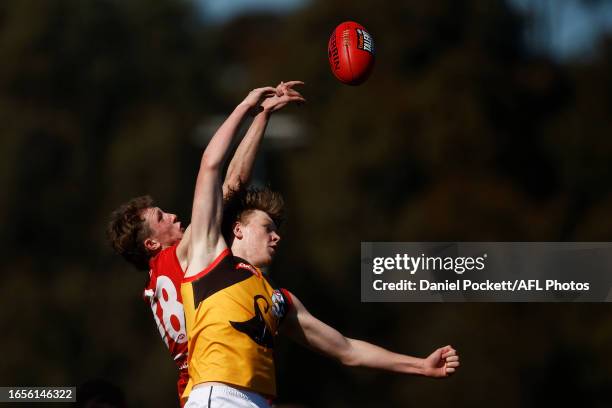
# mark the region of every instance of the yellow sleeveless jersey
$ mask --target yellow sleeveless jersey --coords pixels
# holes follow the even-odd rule
[[[291,299],[288,291],[275,289],[260,271],[246,261],[233,256],[227,248],[205,270],[194,276],[184,279],[181,288],[186,320],[189,355],[189,377],[193,386],[208,381],[222,382],[239,386],[267,396],[276,396],[275,370],[273,357],[274,337],[291,304]]]

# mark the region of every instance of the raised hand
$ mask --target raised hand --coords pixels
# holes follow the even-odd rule
[[[456,351],[452,346],[448,345],[448,346],[443,347],[436,350],[427,357],[424,362],[424,375],[437,378],[443,378],[452,375],[460,365],[459,361],[459,357]]]
[[[301,81],[291,81],[287,82],[281,82],[276,88],[276,94],[264,99],[261,105],[264,111],[271,113],[278,111],[290,103],[293,102],[300,104],[306,101],[299,92],[292,88],[295,86],[305,84]]]
[[[270,97],[280,95],[281,91],[276,88],[272,87],[263,87],[259,88],[253,89],[241,103],[241,105],[245,105],[250,109],[254,109],[258,108],[263,100]]]

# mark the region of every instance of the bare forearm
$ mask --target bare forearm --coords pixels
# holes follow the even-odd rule
[[[392,352],[383,348],[364,341],[352,339],[348,339],[350,350],[344,362],[346,365],[366,367],[408,374],[424,375],[424,361],[423,359]]]
[[[322,322],[310,314],[298,298],[292,294],[294,313],[287,318],[285,325],[288,334],[295,340],[312,349],[337,360],[345,365],[366,367],[411,374],[423,374],[423,360],[418,358],[391,352],[383,348],[364,341],[348,338],[332,327]]]
[[[192,227],[189,251],[191,255],[195,254],[193,245],[197,244],[199,248],[204,247],[209,248],[217,246],[220,234],[219,228],[221,216],[221,205],[222,205],[220,176],[221,168],[231,144],[233,137],[250,106],[241,102],[233,111],[215,133],[208,144],[203,154],[196,182],[192,210]]]
[[[274,94],[262,101],[260,106],[261,111],[255,118],[231,160],[223,187],[224,197],[230,189],[235,189],[241,184],[247,184],[250,180],[255,158],[271,114],[281,109],[288,104],[293,103],[302,103],[306,100],[293,87],[297,85],[303,85],[302,81],[288,81],[290,82],[282,83],[274,90]]]
[[[261,111],[254,119],[246,134],[237,149],[229,165],[227,173],[223,187],[224,195],[227,194],[228,190],[237,188],[241,184],[247,184],[250,180],[256,156],[268,123],[270,113],[266,111]]]
[[[455,350],[450,346],[438,348],[426,358],[419,358],[392,352],[383,348],[370,343],[345,337],[340,332],[311,315],[295,295],[291,294],[293,306],[290,313],[285,320],[283,330],[295,340],[307,347],[337,360],[346,366],[359,366],[407,374],[423,375],[430,377],[445,377],[453,373],[459,365],[459,358]]]
[[[229,149],[233,138],[242,121],[249,110],[250,107],[244,104],[239,104],[234,110],[216,132],[210,141],[202,156],[202,166],[209,168],[217,168],[221,167]]]

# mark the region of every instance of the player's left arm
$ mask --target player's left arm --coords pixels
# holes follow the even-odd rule
[[[270,116],[291,103],[305,103],[305,98],[293,88],[297,85],[303,85],[303,81],[289,81],[278,84],[274,95],[269,95],[258,105],[250,110],[259,110],[253,121],[239,145],[230,162],[222,187],[224,199],[228,195],[229,191],[238,189],[241,184],[245,185],[249,183],[257,152],[266,129]],[[177,250],[177,255],[182,267],[186,269],[189,252],[189,243],[191,239],[191,224],[186,229]]]
[[[322,322],[309,313],[302,303],[292,294],[292,306],[282,325],[282,331],[299,343],[314,350],[337,360],[346,366],[359,366],[384,370],[407,374],[414,374],[437,378],[443,378],[453,374],[460,364],[457,352],[450,346],[438,348],[426,358],[419,358],[392,352],[383,348],[367,342],[346,337],[332,327]]]
[[[303,81],[289,81],[287,82],[281,82],[276,88],[276,94],[264,100],[258,108],[259,110],[242,140],[238,146],[229,164],[223,186],[223,194],[225,198],[228,195],[229,191],[238,189],[242,185],[248,185],[251,178],[252,171],[256,156],[258,151],[270,117],[273,113],[283,108],[290,103],[302,103],[306,101],[299,92],[293,88],[297,85],[303,85]]]
[[[224,141],[232,140],[230,138],[217,136],[227,134],[233,136],[246,113],[256,111],[258,112],[247,132],[230,162],[226,176],[222,186],[223,197],[225,198],[231,189],[237,189],[241,183],[245,184],[249,181],[257,152],[271,114],[291,103],[302,103],[306,101],[300,93],[293,88],[297,85],[304,85],[301,81],[280,82],[276,88],[266,87],[252,91],[223,124],[215,134],[204,152],[202,159],[203,163],[209,150],[213,153],[217,150],[225,152],[229,149],[229,145],[218,144],[217,139]],[[185,270],[188,264],[188,260],[191,256],[190,250],[193,231],[191,224],[186,229],[176,251],[181,267]],[[208,154],[209,162],[219,163],[219,155]],[[192,210],[192,223],[199,214],[195,214]],[[220,145],[222,149],[210,147],[215,144]],[[196,194],[198,185],[206,183],[196,183]],[[197,175],[199,180],[202,172]],[[214,200],[206,200],[210,203]]]

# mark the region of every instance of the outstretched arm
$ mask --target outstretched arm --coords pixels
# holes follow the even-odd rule
[[[282,326],[283,331],[299,343],[325,355],[335,359],[348,366],[360,366],[385,370],[408,374],[414,374],[438,378],[446,377],[454,373],[459,364],[459,357],[454,349],[450,345],[438,349],[425,358],[418,358],[392,352],[383,348],[364,341],[347,338],[330,326],[317,319],[309,313],[296,296],[292,295],[294,308],[291,309]]]
[[[272,87],[254,89],[234,110],[213,136],[203,153],[197,178],[194,195],[189,242],[188,241],[189,263],[185,276],[188,277],[196,274],[206,267],[226,246],[221,234],[222,196],[220,173],[232,140],[243,119],[248,111],[259,105],[262,99],[276,94],[276,89]]]
[[[277,91],[276,95],[267,98],[262,102],[260,111],[255,117],[246,134],[239,145],[230,162],[223,186],[223,193],[224,197],[228,194],[229,190],[237,189],[241,184],[245,185],[249,183],[256,156],[258,150],[271,114],[281,109],[288,104],[293,102],[298,103],[306,102],[300,93],[293,89],[296,85],[303,85],[302,81],[290,81],[285,83],[281,82],[276,89]]]
[[[276,88],[276,94],[271,93],[271,88],[264,88],[266,98],[258,105],[251,106],[253,102],[247,99],[242,103],[226,121],[222,127],[217,131],[216,135],[221,135],[225,140],[229,140],[233,137],[226,137],[222,135],[234,134],[246,112],[258,110],[259,112],[255,117],[245,136],[239,145],[229,165],[225,180],[222,187],[224,197],[226,197],[230,189],[236,189],[242,184],[248,184],[258,149],[270,116],[290,103],[301,103],[306,101],[301,94],[295,90],[294,86],[304,84],[300,81],[291,81],[285,83],[281,82]],[[186,229],[182,239],[177,248],[177,256],[184,270],[186,269],[189,263],[189,253],[192,228],[190,224]],[[215,164],[215,173],[221,169]],[[229,145],[221,147],[229,150]],[[209,175],[214,173],[209,171]]]

